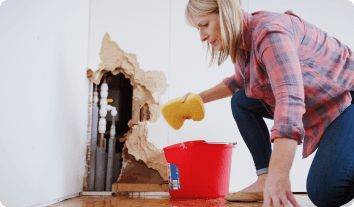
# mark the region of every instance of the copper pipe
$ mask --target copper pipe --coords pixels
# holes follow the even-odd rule
[[[104,133],[101,133],[100,135],[100,139],[99,142],[100,140],[99,145],[102,149],[104,146]]]

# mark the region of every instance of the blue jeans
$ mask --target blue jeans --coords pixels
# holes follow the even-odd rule
[[[307,180],[307,193],[312,202],[317,206],[338,206],[346,204],[354,198],[354,100],[351,105],[328,127],[323,136],[318,149],[312,163]],[[231,102],[232,112],[240,133],[249,149],[255,164],[257,175],[267,173],[271,154],[271,145],[269,132],[263,118],[273,119],[260,100],[248,98],[243,88],[233,95]],[[352,97],[354,97],[354,92],[352,92]]]

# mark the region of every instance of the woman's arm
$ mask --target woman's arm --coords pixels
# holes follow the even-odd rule
[[[286,138],[279,138],[274,140],[274,148],[272,153],[270,162],[269,167],[269,173],[276,173],[281,172],[285,174],[289,175],[291,166],[293,162],[296,150],[297,145],[297,141],[292,139]]]
[[[225,84],[225,83],[222,82],[212,88],[209,89],[198,94],[202,99],[204,104],[210,102],[224,98],[232,96],[234,94],[230,90]]]
[[[284,138],[279,138],[274,140],[274,149],[271,156],[269,167],[269,171],[265,185],[264,194],[264,202],[263,206],[267,207],[273,205],[274,207],[283,206],[289,206],[288,201],[294,206],[296,207],[300,206],[295,199],[291,191],[289,176],[290,171],[294,158],[296,150],[297,145],[297,141],[292,139]]]

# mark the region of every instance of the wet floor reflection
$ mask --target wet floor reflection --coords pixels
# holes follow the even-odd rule
[[[64,201],[51,206],[54,207],[62,206],[65,207],[153,207],[157,206],[162,207],[162,206],[179,207],[221,207],[225,206],[244,207],[261,207],[263,204],[263,202],[229,202],[221,198],[171,198],[168,194],[162,195],[158,195],[162,193],[127,193],[116,196],[82,196]],[[299,204],[303,207],[310,207],[314,206],[309,200],[308,196],[295,196],[295,197]]]
[[[72,199],[54,205],[51,207],[57,207],[61,206],[70,207],[119,207],[151,207],[159,206],[180,207],[212,207],[235,206],[262,206],[262,203],[240,203],[228,202],[222,198],[214,199],[208,199],[178,198],[173,198],[157,199],[156,195],[154,199],[148,196],[136,198],[128,197],[104,197],[84,196],[76,198]]]
[[[245,203],[239,202],[229,202],[225,200],[222,198],[202,198],[204,199],[198,198],[200,199],[192,198],[170,198],[170,203],[169,201],[170,206],[177,207],[220,207],[229,206],[248,207],[257,207],[257,206],[261,207],[263,204],[263,202],[249,202]]]
[[[222,198],[206,198],[202,199],[188,198],[170,198],[169,202],[170,206],[177,207],[191,207],[200,206],[213,207],[217,207],[224,206],[224,205],[227,201]]]

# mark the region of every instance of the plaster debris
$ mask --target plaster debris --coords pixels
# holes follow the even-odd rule
[[[125,143],[129,153],[134,156],[137,161],[141,160],[145,162],[149,168],[156,169],[160,174],[163,180],[167,180],[167,169],[166,171],[167,166],[163,150],[157,148],[151,143],[147,142],[146,138],[148,134],[147,122],[146,121],[142,122],[138,122],[138,124],[131,127],[130,131],[125,135],[126,139]]]
[[[120,49],[116,42],[112,41],[107,32],[102,41],[102,45],[100,54],[101,62],[97,70],[93,72],[91,69],[87,69],[87,77],[94,83],[99,85],[102,77],[102,75],[110,71],[114,76],[122,72],[125,77],[130,79],[131,84],[133,87],[133,110],[132,119],[128,124],[130,128],[130,131],[124,135],[124,139],[120,139],[121,142],[125,141],[125,149],[123,152],[124,163],[128,162],[132,162],[124,152],[126,151],[136,159],[136,161],[143,161],[147,167],[158,171],[163,180],[167,180],[167,174],[166,170],[167,164],[163,151],[163,150],[157,148],[151,143],[147,141],[148,135],[147,120],[153,123],[158,120],[160,113],[161,97],[166,91],[168,86],[166,77],[164,73],[159,71],[145,71],[139,68],[136,55],[135,54],[127,53]],[[126,171],[123,168],[122,172]],[[121,175],[120,178],[125,176]]]
[[[149,168],[147,164],[143,161],[141,160],[137,161],[134,156],[128,153],[128,150],[126,146],[125,146],[123,150],[124,158],[125,158],[123,162],[124,167],[123,167],[120,175],[117,182],[119,184],[125,183],[136,184],[159,184],[163,183],[163,180],[160,173],[156,170],[152,168]]]

